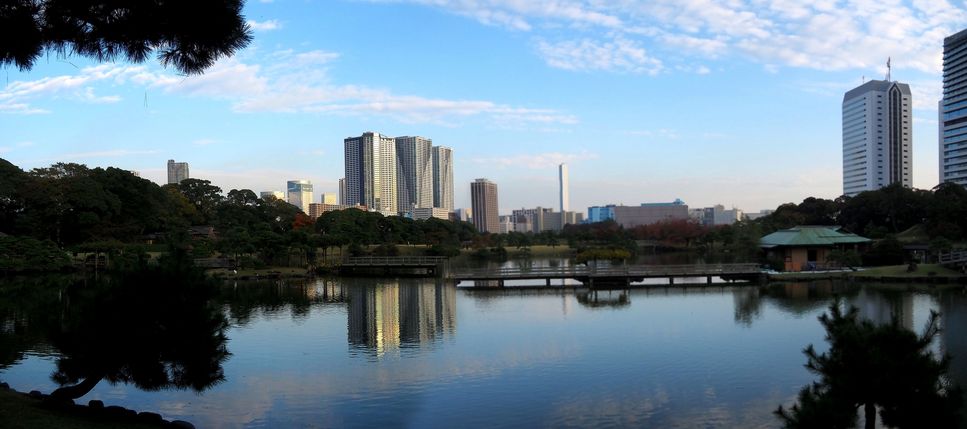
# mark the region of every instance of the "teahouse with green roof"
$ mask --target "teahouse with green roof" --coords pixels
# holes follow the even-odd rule
[[[861,251],[866,249],[871,240],[843,230],[839,227],[831,226],[797,226],[789,229],[778,231],[760,238],[760,247],[766,250],[770,257],[778,255],[784,262],[784,271],[796,271],[811,270],[826,264],[827,258],[832,250],[852,250]]]

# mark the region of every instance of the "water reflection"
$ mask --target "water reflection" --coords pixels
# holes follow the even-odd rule
[[[399,279],[390,281],[380,281],[374,285],[348,287],[349,306],[348,311],[348,341],[354,350],[381,356],[389,352],[397,352],[400,348],[426,346],[454,334],[456,330],[456,289],[441,282],[429,283],[413,279]]]
[[[8,297],[0,307],[20,306],[3,311],[3,343],[26,348],[31,346],[24,339],[35,338],[37,342],[47,342],[57,350],[56,368],[50,378],[61,386],[50,394],[60,397],[75,399],[85,395],[101,381],[132,384],[144,390],[179,389],[205,390],[224,380],[222,364],[228,357],[226,331],[228,322],[218,308],[210,305],[214,287],[199,273],[191,273],[155,267],[138,272],[112,276],[95,281],[77,280],[59,280],[53,285],[6,284],[3,289],[24,292],[38,301],[30,302]],[[4,359],[18,359],[22,352],[3,352]],[[28,292],[21,288],[32,286],[38,289]]]
[[[628,290],[606,290],[604,291],[594,290],[583,292],[579,292],[576,297],[577,301],[584,306],[591,308],[618,308],[629,307],[631,303]]]

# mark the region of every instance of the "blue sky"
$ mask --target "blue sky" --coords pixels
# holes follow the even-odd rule
[[[834,198],[841,194],[841,104],[843,92],[871,78],[883,79],[887,57],[892,57],[893,79],[911,84],[914,100],[914,187],[929,188],[937,184],[937,103],[941,94],[942,38],[967,27],[964,1],[924,0],[909,1],[675,0],[419,0],[373,1],[249,0],[244,11],[256,33],[254,43],[233,58],[223,60],[202,76],[184,77],[151,61],[140,65],[121,62],[98,64],[80,57],[48,55],[29,72],[0,68],[0,156],[26,169],[67,161],[130,169],[163,184],[167,158],[190,162],[192,176],[209,180],[224,189],[283,190],[286,179],[309,178],[317,193],[334,192],[343,172],[343,138],[371,130],[390,135],[423,135],[455,150],[456,206],[469,207],[469,182],[483,176],[498,183],[501,213],[520,207],[557,206],[556,164],[569,163],[572,209],[585,210],[588,205],[683,200],[694,208],[720,203],[753,212],[811,196]]]

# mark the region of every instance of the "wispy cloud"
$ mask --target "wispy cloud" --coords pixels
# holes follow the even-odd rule
[[[192,142],[193,144],[203,146],[211,145],[220,143],[220,141],[215,139],[203,138],[201,139],[197,139]]]
[[[93,158],[122,157],[144,155],[153,155],[160,152],[157,150],[138,150],[116,149],[111,150],[95,151],[62,154],[56,157],[57,160],[67,160]]]
[[[857,0],[800,2],[785,0],[652,0],[644,2],[628,0],[603,1],[583,0],[395,0],[439,8],[474,19],[484,24],[502,26],[516,31],[533,32],[546,41],[547,47],[571,47],[581,52],[590,50],[596,54],[592,58],[607,57],[599,51],[608,48],[618,56],[624,47],[613,42],[622,38],[649,50],[649,57],[660,63],[667,63],[666,57],[678,57],[683,54],[711,59],[729,56],[742,56],[772,67],[781,66],[824,70],[881,69],[888,55],[893,58],[895,68],[935,73],[941,69],[941,42],[944,37],[967,26],[967,10],[946,0],[915,0],[910,2]],[[621,71],[620,67],[572,67],[566,69]],[[547,63],[555,67],[575,62],[559,59]],[[538,49],[541,55],[548,59],[547,49]],[[554,31],[561,26],[568,28],[567,32]],[[585,52],[576,57],[588,57]]]
[[[277,20],[273,19],[260,22],[255,20],[248,20],[247,23],[254,31],[270,31],[280,29],[282,28],[282,24]]]
[[[649,56],[645,49],[635,42],[624,38],[618,38],[612,41],[603,42],[589,39],[552,43],[542,40],[538,42],[538,50],[548,65],[557,68],[576,71],[595,71],[599,70],[637,73],[656,74],[662,70],[662,62]]]
[[[571,153],[551,152],[535,154],[522,154],[503,157],[483,158],[476,158],[472,160],[474,163],[501,168],[514,167],[523,167],[533,169],[545,169],[557,166],[562,163],[571,163],[585,160],[596,159],[598,155],[585,151],[578,153]]]
[[[23,101],[59,94],[67,89],[86,88],[96,82],[109,82],[116,85],[131,84],[159,89],[171,94],[227,100],[234,111],[242,113],[262,112],[373,116],[389,117],[404,123],[433,123],[452,126],[467,118],[484,117],[496,124],[574,124],[578,121],[575,116],[546,108],[510,105],[487,100],[455,99],[398,94],[390,90],[355,84],[332,83],[326,68],[340,56],[336,53],[321,51],[297,52],[286,50],[267,54],[272,66],[243,62],[237,57],[224,60],[216,64],[202,75],[188,77],[178,76],[140,66],[106,64],[82,69],[79,74],[45,78],[34,81],[19,81],[11,83],[0,94],[0,111],[17,109],[19,113],[43,113]],[[92,91],[84,90],[82,100],[88,102],[115,102],[121,98],[95,96]]]

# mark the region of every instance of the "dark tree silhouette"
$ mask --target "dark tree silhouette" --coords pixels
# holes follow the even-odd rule
[[[136,63],[144,62],[154,51],[162,65],[171,66],[186,74],[200,74],[221,57],[230,56],[247,45],[252,39],[251,31],[241,13],[243,0],[137,0],[4,0],[0,5],[0,66],[15,65],[22,70],[30,70],[43,52],[53,52],[59,55],[81,55],[100,61],[109,61],[121,57]]]
[[[866,320],[860,320],[856,308],[852,307],[844,314],[840,309],[840,303],[836,302],[830,305],[828,314],[823,314],[819,319],[827,331],[828,351],[819,355],[811,344],[804,351],[808,359],[806,368],[820,376],[820,380],[802,389],[797,403],[787,410],[780,406],[775,412],[787,428],[851,428],[857,425],[857,410],[862,407],[867,428],[875,428],[878,407],[883,426],[902,428],[953,428],[959,426],[962,391],[957,387],[950,385],[946,377],[950,357],[937,359],[930,350],[930,345],[940,330],[937,312],[932,312],[923,333],[919,336],[901,326],[897,317],[889,324],[877,326]]]
[[[103,379],[116,383],[131,383],[144,390],[156,390],[170,388],[205,390],[224,379],[222,363],[229,355],[226,345],[227,318],[213,302],[217,289],[200,271],[184,268],[174,268],[170,266],[148,267],[129,274],[115,275],[106,282],[72,288],[65,303],[63,320],[56,326],[51,326],[48,337],[61,354],[52,379],[63,386],[52,393],[52,397],[76,399],[86,394]]]

